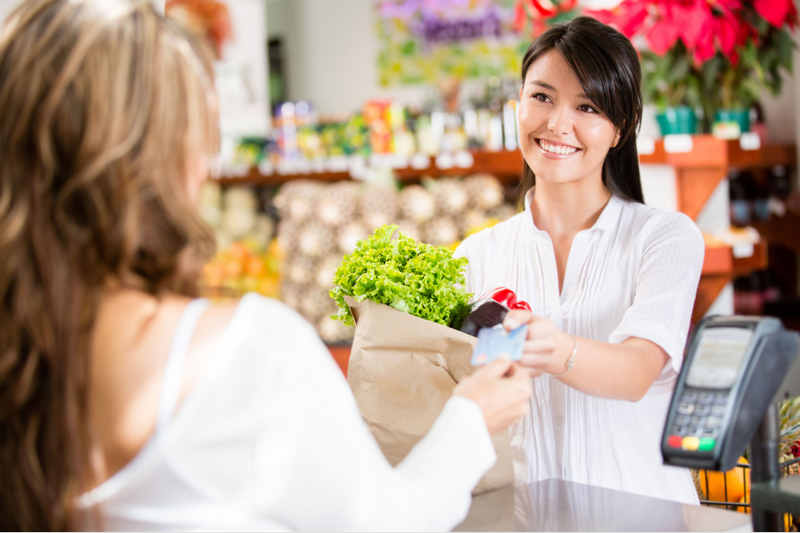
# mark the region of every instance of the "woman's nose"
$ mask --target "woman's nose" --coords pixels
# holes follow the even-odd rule
[[[548,129],[558,135],[566,135],[571,133],[573,125],[572,124],[572,115],[571,110],[561,107],[555,107],[553,110],[548,123]]]

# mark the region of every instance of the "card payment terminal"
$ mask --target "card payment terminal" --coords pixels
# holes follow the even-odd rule
[[[664,464],[722,471],[727,471],[734,467],[745,449],[751,441],[776,393],[793,362],[798,350],[798,334],[785,330],[778,319],[766,317],[708,317],[697,325],[685,351],[682,369],[678,378],[668,413],[661,445]]]

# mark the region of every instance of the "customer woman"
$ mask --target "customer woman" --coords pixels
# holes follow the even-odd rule
[[[688,470],[662,466],[660,440],[675,379],[679,370],[705,251],[702,236],[688,216],[644,205],[636,149],[636,132],[641,119],[640,68],[636,52],[624,35],[590,18],[581,17],[548,30],[531,45],[523,59],[519,114],[519,139],[525,162],[524,213],[464,241],[456,254],[468,257],[467,289],[477,294],[501,285],[510,288],[532,305],[532,314],[522,311],[509,314],[506,325],[510,328],[526,321],[530,326],[522,362],[535,380],[530,414],[511,429],[518,482],[556,478],[690,503],[699,502]]]
[[[389,465],[362,420],[345,381],[312,328],[281,303],[250,294],[234,305],[213,305],[194,297],[200,267],[214,249],[211,235],[192,204],[217,136],[211,63],[201,47],[154,11],[149,0],[27,0],[13,13],[0,34],[0,442],[0,528],[7,530],[120,529],[348,529],[451,529],[466,515],[473,486],[496,459],[489,434],[503,429],[527,411],[531,389],[527,374],[501,362],[463,380],[428,434],[396,469]]]

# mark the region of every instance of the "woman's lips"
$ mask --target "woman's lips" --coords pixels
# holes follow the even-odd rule
[[[543,139],[535,139],[539,149],[548,159],[565,159],[575,155],[576,154],[581,151],[581,149],[563,144],[553,143]]]

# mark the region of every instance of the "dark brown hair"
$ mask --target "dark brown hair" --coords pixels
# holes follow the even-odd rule
[[[636,134],[641,122],[642,108],[640,63],[637,53],[628,39],[616,30],[590,17],[579,17],[569,22],[554,26],[535,40],[528,49],[524,57],[521,71],[523,85],[530,66],[540,57],[551,50],[557,50],[574,72],[587,96],[614,125],[620,133],[620,139],[616,147],[610,149],[603,166],[602,175],[603,183],[611,193],[624,199],[643,203],[636,139]],[[535,175],[527,163],[523,161],[523,176],[520,187],[520,202],[529,188],[535,185]]]
[[[90,440],[87,416],[90,338],[104,286],[111,281],[158,296],[169,291],[187,295],[195,294],[199,270],[214,248],[213,237],[187,194],[187,174],[193,160],[217,149],[212,62],[203,47],[159,15],[148,0],[27,0],[12,14],[0,32],[0,200],[0,530],[59,530],[81,527],[75,520],[72,503],[93,478],[89,461]]]

